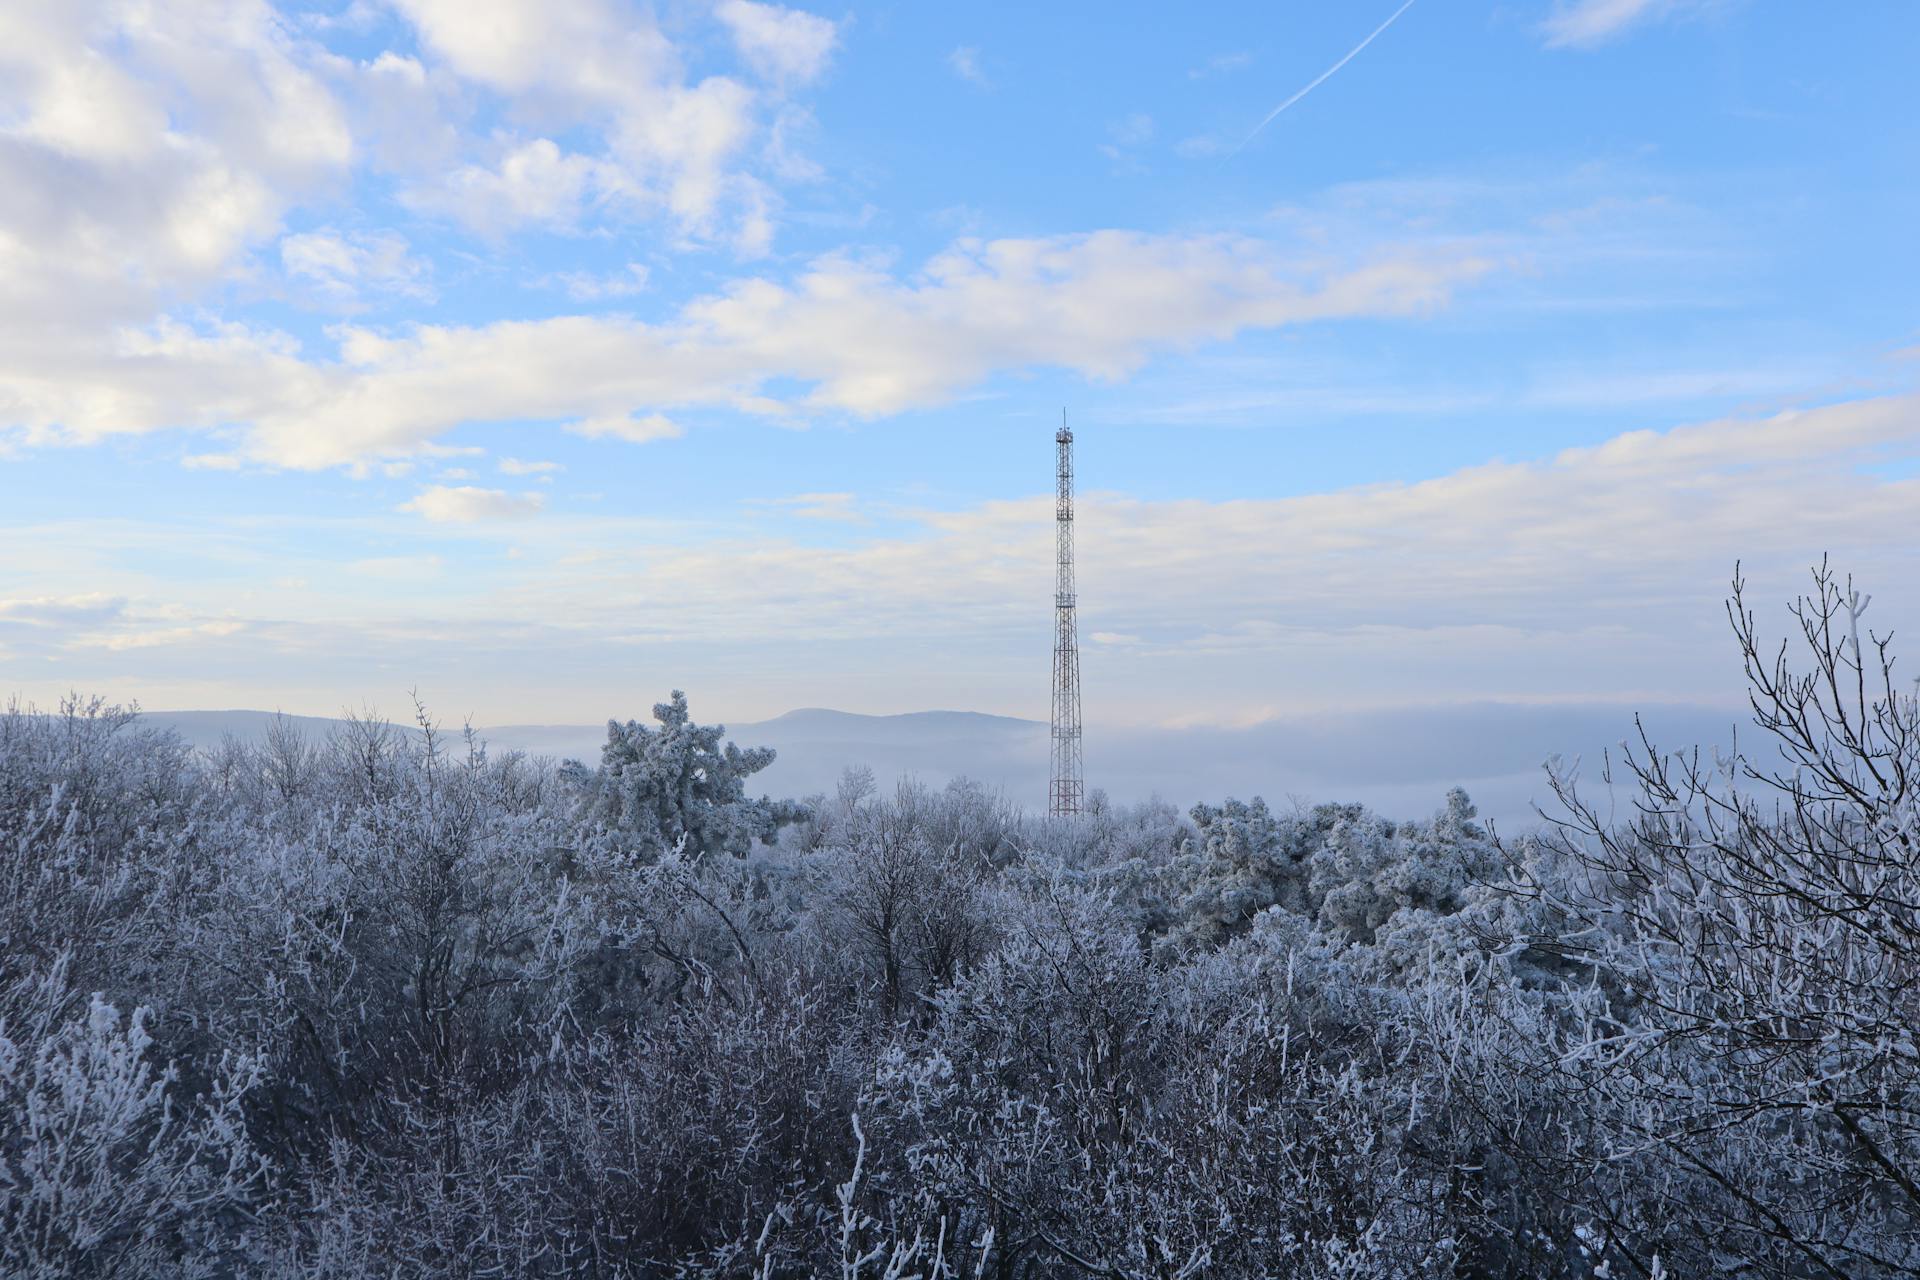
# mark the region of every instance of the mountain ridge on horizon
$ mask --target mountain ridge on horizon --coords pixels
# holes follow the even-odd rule
[[[1161,797],[1182,806],[1261,794],[1271,801],[1357,801],[1396,817],[1416,817],[1437,809],[1452,786],[1464,786],[1484,815],[1508,827],[1536,822],[1535,805],[1551,801],[1542,764],[1548,757],[1591,758],[1633,733],[1631,709],[1609,704],[1526,705],[1488,702],[1440,708],[1379,709],[1273,718],[1247,727],[1111,728],[1088,737],[1088,783],[1123,804]],[[997,789],[1032,811],[1044,807],[1047,754],[1047,723],[985,713],[943,710],[876,715],[804,706],[765,721],[724,722],[729,740],[776,750],[775,762],[754,779],[754,789],[791,797],[832,793],[847,767],[869,766],[883,787],[910,778],[936,787],[963,777]],[[605,738],[605,720],[589,725],[475,725],[476,734],[494,750],[595,762]],[[140,712],[143,722],[175,730],[191,747],[215,747],[226,734],[256,737],[281,713],[237,709],[228,711]],[[1658,742],[1668,746],[1725,743],[1737,714],[1728,709],[1671,703],[1641,709]],[[304,733],[323,734],[342,720],[286,714]]]
[[[994,722],[1025,727],[1046,727],[1047,722],[998,714],[947,708],[938,708],[905,712],[872,713],[854,712],[819,706],[798,707],[761,720],[729,720],[720,722],[730,727],[749,728],[764,725],[789,723],[812,717],[828,717],[839,720],[866,722],[927,722],[943,718],[973,722]],[[336,724],[345,722],[345,716],[325,716],[275,710],[233,707],[211,708],[138,709],[137,715],[144,719],[172,721],[206,717],[255,717],[269,720],[278,717],[297,722]],[[497,725],[476,725],[477,730],[602,728],[610,720],[630,720],[643,718],[614,716],[590,722],[532,721],[503,722]],[[412,727],[409,723],[386,715],[376,718],[400,728]]]

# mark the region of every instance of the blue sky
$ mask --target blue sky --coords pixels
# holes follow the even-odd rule
[[[1717,601],[1737,556],[1769,599],[1829,550],[1882,592],[1873,618],[1899,623],[1917,525],[1920,220],[1920,8],[1895,2],[1813,7],[1716,0],[1415,1],[1341,68],[1257,132],[1261,120],[1379,29],[1395,5],[850,5],[421,0],[336,5],[24,3],[0,12],[0,687],[43,703],[74,687],[163,707],[257,706],[320,714],[420,693],[443,713],[497,723],[625,716],[684,686],[701,714],[753,719],[805,704],[880,712],[943,706],[1040,716],[1046,709],[1050,431],[1064,405],[1079,435],[1089,720],[1227,724],[1343,706],[1733,700]]]

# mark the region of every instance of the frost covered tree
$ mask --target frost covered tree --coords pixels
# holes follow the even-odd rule
[[[904,780],[891,798],[855,810],[823,862],[831,928],[846,939],[872,976],[886,1017],[921,1011],[919,1001],[973,967],[988,951],[996,933],[989,887],[995,863],[1011,836],[1001,802],[966,780],[957,780],[938,793]]]
[[[1180,856],[1158,873],[1159,902],[1149,923],[1163,926],[1174,941],[1213,945],[1246,930],[1258,913],[1275,906],[1303,915],[1312,911],[1307,894],[1309,859],[1338,820],[1361,816],[1359,807],[1323,806],[1305,814],[1273,815],[1263,799],[1255,797],[1250,803],[1229,799],[1221,806],[1201,804],[1190,811],[1196,834],[1181,845]]]
[[[1323,845],[1310,856],[1309,898],[1316,902],[1319,922],[1358,941],[1371,942],[1390,924],[1407,925],[1413,916],[1449,916],[1467,907],[1475,888],[1495,881],[1501,870],[1501,858],[1485,830],[1475,823],[1476,809],[1463,789],[1449,791],[1444,809],[1430,822],[1393,824],[1346,817],[1332,826]]]
[[[1542,1178],[1571,1188],[1590,1215],[1595,1250],[1644,1275],[1658,1253],[1676,1273],[1870,1278],[1920,1272],[1920,839],[1920,701],[1896,679],[1888,637],[1861,633],[1867,599],[1823,564],[1792,611],[1800,652],[1764,642],[1736,574],[1728,614],[1747,669],[1754,721],[1768,749],[1717,756],[1661,752],[1644,735],[1601,780],[1631,788],[1632,817],[1617,823],[1564,772],[1554,779],[1563,810],[1548,843],[1572,874],[1531,877],[1530,890],[1558,919],[1554,944],[1592,976],[1549,1029],[1536,1060],[1587,1118],[1541,1166]]]
[[[570,761],[567,775],[584,789],[581,817],[623,834],[643,849],[668,850],[679,847],[696,859],[721,854],[743,857],[755,841],[771,841],[779,826],[801,817],[800,805],[746,797],[745,780],[774,762],[772,748],[741,748],[724,740],[725,726],[703,726],[692,722],[684,692],[674,690],[669,701],[652,708],[657,729],[635,722],[610,721],[599,767],[591,772]]]
[[[1371,943],[1383,926],[1408,926],[1418,917],[1450,916],[1466,907],[1475,889],[1495,879],[1502,863],[1465,793],[1455,788],[1441,813],[1427,823],[1394,823],[1355,805],[1322,805],[1276,816],[1262,799],[1198,805],[1192,811],[1192,833],[1179,838],[1177,854],[1158,862],[1136,857],[1098,868],[1092,877],[1137,906],[1142,928],[1176,947],[1216,946],[1247,931],[1262,913],[1273,909],[1312,919],[1356,942]]]

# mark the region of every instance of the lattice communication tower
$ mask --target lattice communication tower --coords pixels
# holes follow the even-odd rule
[[[1080,683],[1077,636],[1074,554],[1072,434],[1067,428],[1064,409],[1061,428],[1056,435],[1057,453],[1055,637],[1053,657],[1049,814],[1073,818],[1082,812],[1084,801]]]

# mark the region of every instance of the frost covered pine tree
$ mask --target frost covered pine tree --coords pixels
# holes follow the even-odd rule
[[[582,819],[601,825],[651,852],[678,849],[697,861],[719,853],[744,857],[755,840],[770,841],[780,825],[799,820],[804,810],[794,803],[746,797],[745,780],[774,762],[772,748],[741,748],[724,740],[724,725],[703,726],[692,722],[684,692],[675,689],[669,702],[654,705],[653,716],[659,727],[611,720],[599,767],[591,772],[577,762],[567,762],[565,776],[583,788]]]

